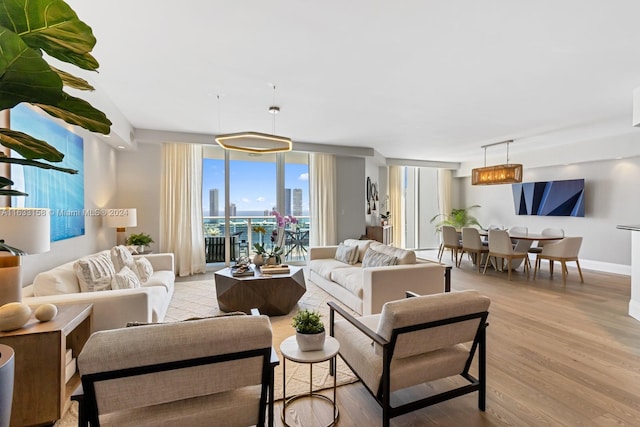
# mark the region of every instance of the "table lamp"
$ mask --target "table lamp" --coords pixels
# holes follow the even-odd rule
[[[137,212],[136,208],[128,208],[126,209],[109,209],[106,218],[106,223],[108,227],[115,228],[117,237],[116,244],[119,245],[125,245],[126,241],[125,230],[126,232],[126,227],[137,227]]]
[[[0,306],[10,302],[22,302],[22,278],[21,255],[47,252],[50,248],[50,209],[38,208],[0,208]]]

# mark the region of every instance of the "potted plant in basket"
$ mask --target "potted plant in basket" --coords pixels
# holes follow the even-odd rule
[[[321,314],[317,311],[305,309],[300,311],[292,318],[292,325],[296,330],[296,341],[301,351],[309,351],[320,350],[323,348],[325,339],[325,330],[324,325],[321,320]]]
[[[139,253],[145,252],[145,251],[149,244],[154,242],[150,235],[145,233],[140,233],[138,234],[132,234],[126,239],[126,244],[132,246],[136,246]]]

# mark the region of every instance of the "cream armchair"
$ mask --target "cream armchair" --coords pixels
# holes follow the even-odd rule
[[[92,334],[77,359],[84,393],[79,412],[79,425],[106,426],[236,426],[265,425],[267,402],[269,406],[269,426],[273,421],[273,398],[268,399],[268,394],[273,388],[273,369],[277,363],[271,362],[272,346],[272,332],[269,319],[265,316],[230,316],[181,322],[149,325],[102,331]]]
[[[330,301],[330,334],[340,342],[340,355],[362,382],[382,408],[384,427],[388,427],[391,418],[465,394],[478,391],[478,408],[484,411],[486,404],[486,381],[485,330],[490,300],[475,291],[463,291],[415,297],[386,303],[380,314],[355,318]],[[391,395],[400,390],[439,379],[458,375],[465,379],[469,384],[394,407],[391,406]],[[469,372],[476,350],[478,354],[478,378],[473,377]],[[336,319],[336,313],[343,319]]]
[[[563,285],[566,285],[566,277],[568,272],[566,262],[575,261],[582,284],[584,281],[578,258],[579,252],[583,238],[581,237],[566,237],[559,241],[550,243],[546,243],[543,247],[541,252],[536,257],[534,273],[534,281],[542,259],[547,259],[550,263],[550,274],[553,275],[553,266],[555,261],[561,262],[563,281]]]

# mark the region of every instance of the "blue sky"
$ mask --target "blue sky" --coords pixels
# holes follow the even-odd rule
[[[276,165],[272,162],[240,161],[231,161],[230,168],[230,202],[235,203],[238,214],[244,211],[256,211],[261,212],[265,210],[269,210],[276,205]],[[219,188],[219,203],[221,214],[224,201],[224,161],[220,159],[209,159],[205,158],[203,164],[203,207],[205,215],[209,212],[209,189]],[[286,163],[285,168],[285,188],[301,188],[303,192],[303,213],[308,212],[308,164]]]

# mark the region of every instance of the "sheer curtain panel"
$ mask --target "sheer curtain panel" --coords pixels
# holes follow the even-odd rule
[[[310,180],[309,184],[310,194],[310,246],[320,246],[333,245],[337,244],[337,220],[336,215],[337,209],[335,201],[336,187],[336,161],[334,155],[317,153],[310,153],[309,170]]]
[[[403,198],[403,183],[404,167],[400,166],[392,165],[389,168],[389,212],[390,210],[393,226],[393,246],[401,248],[405,248],[405,215],[404,208],[405,204]]]
[[[160,248],[162,252],[174,252],[176,273],[180,276],[186,276],[197,273],[204,273],[206,268],[203,224],[202,201],[202,146],[195,144],[183,144],[165,143],[162,150],[163,172],[160,219]]]

